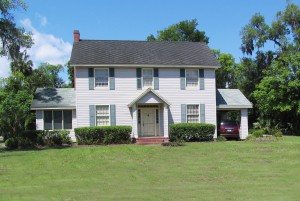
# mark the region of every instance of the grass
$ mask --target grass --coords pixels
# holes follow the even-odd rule
[[[146,146],[127,145],[123,146],[103,146],[23,151],[0,151],[0,200],[112,200],[273,200],[300,200],[300,176],[299,172],[300,164],[300,137],[286,137],[282,140],[277,142],[243,142],[239,141],[208,143],[190,143],[185,146],[178,147]]]

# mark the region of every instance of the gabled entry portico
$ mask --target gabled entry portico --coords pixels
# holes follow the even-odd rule
[[[156,92],[150,88],[149,88],[130,103],[128,106],[131,110],[132,118],[132,137],[136,138],[151,137],[159,137],[168,138],[169,136],[168,122],[169,104],[165,99]]]

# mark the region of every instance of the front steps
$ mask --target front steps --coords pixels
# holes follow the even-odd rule
[[[141,145],[159,144],[168,143],[169,141],[169,139],[161,136],[157,136],[153,137],[140,137],[136,139],[136,144]]]

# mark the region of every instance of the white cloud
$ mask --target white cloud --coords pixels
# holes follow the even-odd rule
[[[66,64],[70,57],[72,46],[69,42],[65,42],[65,41],[51,34],[42,33],[32,26],[30,19],[25,19],[21,21],[21,25],[27,30],[25,31],[31,31],[33,34],[34,45],[27,51],[30,56],[31,61],[32,60],[34,65],[33,68],[37,68],[40,64],[46,62],[55,65],[59,64],[63,65]],[[0,77],[7,77],[10,72],[10,61],[5,57],[0,57]]]
[[[47,18],[45,16],[39,15],[38,16],[40,23],[42,26],[46,26],[47,24]]]
[[[30,54],[30,59],[32,60],[34,64],[34,68],[38,67],[41,63],[45,62],[56,65],[56,64],[60,64],[64,65],[69,60],[71,52],[72,46],[73,45],[68,42],[66,42],[60,38],[54,36],[54,35],[50,34],[42,33],[37,30],[32,25],[30,19],[29,20],[28,18],[21,21],[22,26],[28,31],[31,31],[33,34],[32,39],[33,37],[34,45],[28,51],[29,56]]]

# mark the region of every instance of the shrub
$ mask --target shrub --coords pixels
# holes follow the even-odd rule
[[[8,148],[13,149],[18,148],[18,139],[15,137],[10,137],[12,138],[8,138],[5,142],[5,146]]]
[[[89,127],[75,128],[75,134],[78,144],[128,144],[131,142],[130,135],[132,130],[131,126],[98,126],[94,127]]]
[[[52,131],[43,131],[43,135],[44,143],[45,144],[49,146],[61,146],[63,144],[71,144],[71,138],[69,136],[69,131],[65,130],[54,130]]]
[[[176,141],[181,140],[188,142],[195,141],[212,141],[213,139],[213,135],[215,131],[215,125],[211,124],[199,123],[181,123],[177,124],[174,124],[170,125],[170,141],[172,142]]]
[[[252,133],[252,135],[256,137],[256,138],[263,137],[264,134],[266,134],[266,131],[263,129],[257,129],[259,130],[254,130]]]
[[[29,130],[21,133],[17,136],[12,137],[8,139],[7,139],[5,143],[6,147],[13,149],[20,147],[21,148],[30,148],[40,146],[60,146],[63,144],[71,144],[71,139],[69,136],[69,131],[65,130],[43,131]]]
[[[275,137],[282,137],[283,134],[281,130],[276,130],[274,131],[273,131],[272,135]]]

